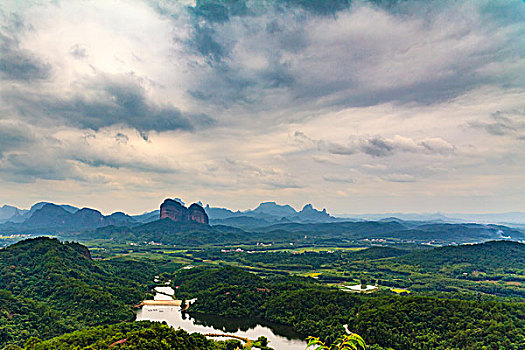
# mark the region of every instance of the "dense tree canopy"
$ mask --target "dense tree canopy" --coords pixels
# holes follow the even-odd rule
[[[384,348],[407,349],[519,349],[525,338],[525,304],[487,301],[473,301],[422,296],[401,296],[379,292],[371,295],[357,295],[329,288],[313,281],[300,278],[271,278],[263,279],[247,272],[230,268],[196,268],[191,270],[183,270],[175,276],[175,283],[179,285],[178,295],[184,297],[195,296],[199,298],[190,310],[229,316],[256,316],[291,326],[302,334],[316,336],[330,344],[345,333],[344,325],[361,335],[371,344]]]
[[[12,340],[21,340],[37,332],[40,337],[44,338],[89,325],[104,324],[126,320],[131,321],[134,317],[132,306],[143,299],[148,288],[147,284],[156,269],[147,264],[130,261],[93,261],[87,248],[77,243],[62,243],[57,240],[42,237],[20,242],[0,251],[0,290],[5,290],[0,293],[0,315],[17,315],[10,318],[6,328],[2,322],[4,336],[0,337],[0,347]]]
[[[0,348],[7,345],[12,350],[19,346],[29,349],[105,349],[116,342],[121,349],[202,349],[233,350],[239,345],[236,341],[214,342],[201,336],[173,330],[165,325],[146,323],[116,323],[133,320],[132,306],[144,298],[153,285],[152,277],[157,274],[170,279],[179,299],[198,299],[190,306],[190,311],[226,316],[251,316],[293,327],[299,334],[318,337],[329,346],[345,335],[348,329],[363,336],[372,349],[422,350],[469,349],[522,349],[525,342],[525,302],[504,302],[502,296],[509,296],[511,301],[521,294],[525,263],[523,252],[525,245],[511,242],[494,242],[478,245],[411,251],[385,247],[378,247],[357,251],[303,252],[225,253],[212,249],[183,250],[170,255],[175,261],[158,252],[162,263],[153,264],[153,248],[139,250],[140,261],[127,256],[129,249],[117,248],[118,255],[105,254],[104,260],[93,260],[87,248],[77,243],[62,243],[55,239],[38,238],[20,242],[0,251]],[[357,279],[370,281],[379,280],[381,284],[395,283],[399,286],[409,285],[413,291],[423,291],[427,294],[396,296],[386,288],[370,295],[346,293],[325,282]],[[317,279],[297,276],[313,270],[324,271]],[[197,266],[187,269],[178,268],[192,259]],[[487,277],[495,281],[488,290]],[[231,265],[259,272],[254,274]],[[264,350],[264,339],[258,341]]]
[[[95,349],[99,350],[111,348],[118,344],[118,349],[155,350],[234,350],[243,346],[237,340],[220,341],[213,341],[200,334],[189,334],[182,330],[176,330],[164,324],[145,321],[139,322],[127,323],[121,323],[109,326],[102,326],[89,328],[60,336],[46,341],[30,340],[26,345],[24,350],[60,350],[83,349]]]

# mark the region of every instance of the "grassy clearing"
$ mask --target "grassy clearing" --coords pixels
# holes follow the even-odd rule
[[[408,294],[412,293],[412,292],[406,289],[396,288],[391,288],[390,291],[395,292],[393,293],[400,294],[404,293]]]
[[[357,251],[362,250],[367,248],[365,247],[301,247],[297,248],[288,248],[274,249],[270,251],[275,252],[295,252],[299,253],[310,252],[318,252],[341,251]]]

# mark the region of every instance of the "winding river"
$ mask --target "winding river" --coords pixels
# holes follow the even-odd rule
[[[180,307],[170,306],[157,306],[145,305],[137,311],[136,321],[145,320],[162,322],[163,320],[172,327],[183,329],[190,333],[210,333],[231,334],[252,339],[256,339],[260,336],[265,336],[269,341],[269,346],[277,350],[305,350],[306,344],[300,335],[295,332],[289,327],[266,322],[255,318],[228,318],[217,316],[200,314],[191,316],[186,313],[182,313]],[[173,295],[173,290],[169,287],[157,287],[157,293],[154,300],[165,300],[171,298],[167,295]]]

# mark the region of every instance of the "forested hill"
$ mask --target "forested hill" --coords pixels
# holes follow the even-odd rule
[[[290,223],[253,228],[249,231],[239,228],[222,225],[211,226],[195,223],[180,223],[167,219],[164,219],[133,227],[125,227],[109,226],[90,231],[83,232],[78,237],[76,233],[74,238],[99,239],[110,239],[120,242],[147,242],[152,241],[165,244],[176,244],[182,246],[198,246],[206,244],[217,244],[221,245],[238,244],[253,244],[260,242],[279,244],[292,242],[296,244],[313,244],[337,246],[356,245],[370,245],[373,240],[391,244],[405,243],[418,244],[431,242],[435,244],[445,245],[455,243],[474,243],[500,239],[519,240],[525,239],[525,233],[508,227],[502,226],[470,224],[436,224],[395,221],[342,222],[309,224],[299,223]]]
[[[0,290],[0,349],[7,344],[23,344],[23,342],[31,337],[50,337],[74,330],[75,328],[68,324],[64,318],[55,310],[45,303],[35,301],[35,300],[14,296],[9,292],[4,290]]]
[[[55,239],[41,237],[23,241],[0,251],[0,290],[7,290],[12,294],[3,294],[3,300],[14,297],[20,307],[11,311],[4,302],[0,306],[0,313],[5,312],[15,314],[20,320],[29,319],[28,314],[35,311],[27,306],[36,300],[41,310],[47,308],[56,315],[52,321],[40,327],[45,329],[39,336],[44,337],[56,334],[57,329],[78,329],[87,325],[94,325],[133,319],[132,305],[143,299],[148,288],[146,284],[156,272],[151,265],[130,261],[93,261],[87,248],[77,243],[62,243]],[[27,334],[16,332],[16,327],[8,327],[1,330],[5,333],[0,339],[0,349],[3,345],[2,342],[15,341],[33,334],[34,327],[26,324]],[[18,328],[25,326],[18,324]]]
[[[261,273],[286,275],[290,274],[309,275],[314,274],[319,281],[326,283],[356,283],[361,281],[376,282],[382,286],[401,287],[416,292],[430,293],[434,292],[481,293],[494,296],[524,298],[525,294],[525,244],[516,242],[502,241],[492,241],[481,244],[440,247],[412,250],[394,248],[389,246],[377,246],[356,251],[348,250],[316,251],[281,251],[269,250],[256,253],[230,251],[225,254],[220,249],[211,249],[191,252],[194,257],[203,261],[226,262],[234,266],[249,267]]]
[[[203,335],[195,333],[189,334],[183,330],[176,330],[165,324],[154,322],[142,321],[130,323],[121,323],[109,326],[96,327],[67,334],[45,341],[32,340],[25,346],[24,350],[48,350],[95,349],[99,350],[106,349],[151,350],[230,350],[241,348],[242,344],[237,340],[216,341],[208,339]]]
[[[416,251],[398,258],[396,262],[412,265],[417,265],[428,271],[437,271],[443,268],[444,265],[464,264],[470,271],[474,270],[481,271],[501,269],[506,268],[508,273],[519,270],[525,270],[525,244],[516,242],[504,241],[493,241],[479,244],[441,247],[426,251]]]
[[[401,296],[379,291],[370,295],[358,295],[323,286],[312,279],[302,279],[291,277],[262,278],[245,271],[229,268],[200,267],[189,270],[180,270],[174,277],[174,283],[179,286],[175,294],[180,298],[198,298],[189,310],[228,316],[257,316],[267,320],[291,326],[301,334],[320,336],[323,340],[330,342],[345,333],[344,326],[363,336],[373,349],[421,350],[472,349],[521,349],[525,335],[525,303],[512,303],[450,299],[421,296]]]
[[[320,223],[310,224],[292,223],[278,224],[266,227],[254,229],[257,233],[263,234],[269,237],[277,236],[293,238],[307,236],[309,241],[320,242],[329,242],[333,244],[352,241],[361,241],[367,239],[379,239],[388,241],[392,243],[407,242],[427,242],[432,241],[439,244],[464,243],[475,243],[490,240],[506,239],[515,240],[525,240],[525,233],[509,227],[497,225],[463,224],[430,223],[424,222],[411,222],[394,219],[390,221],[337,222],[333,223]]]
[[[128,241],[147,242],[152,241],[167,244],[173,244],[189,246],[197,246],[210,243],[241,242],[250,235],[240,229],[226,226],[217,226],[213,227],[208,225],[192,222],[188,223],[178,222],[165,218],[135,227],[123,227],[109,226],[101,228],[91,232],[85,232],[81,237],[95,239],[113,239],[119,241],[124,240]]]

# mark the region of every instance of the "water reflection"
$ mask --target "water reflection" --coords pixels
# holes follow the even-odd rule
[[[258,325],[269,328],[276,334],[290,340],[297,339],[302,339],[301,335],[296,332],[290,327],[279,324],[272,323],[258,318],[225,318],[220,316],[203,314],[194,314],[195,318],[192,320],[195,324],[207,327],[212,327],[217,330],[220,330],[226,333],[234,333],[238,331],[242,331],[245,332],[258,326]],[[190,317],[189,315],[185,314],[181,317]]]
[[[137,320],[164,321],[172,327],[184,329],[190,333],[196,332],[201,333],[215,333],[232,334],[253,339],[263,336],[267,337],[269,341],[269,346],[277,350],[304,350],[306,345],[301,336],[288,327],[267,322],[261,320],[256,318],[228,318],[211,315],[197,314],[199,315],[191,315],[181,312],[180,307],[164,306],[143,306],[137,313]]]

